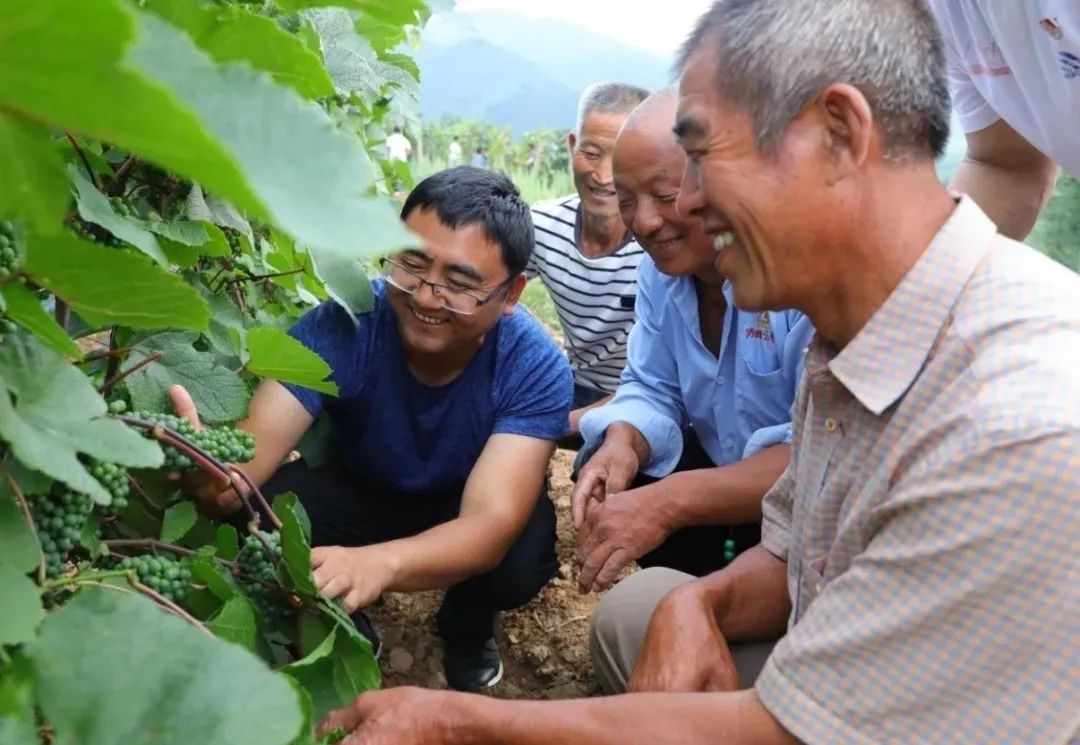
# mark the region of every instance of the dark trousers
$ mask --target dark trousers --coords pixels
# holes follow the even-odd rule
[[[643,568],[658,566],[674,569],[700,577],[716,571],[731,563],[725,556],[724,545],[726,540],[734,540],[734,554],[737,555],[760,542],[760,522],[733,526],[696,526],[675,531],[661,546],[637,559],[638,565]],[[680,462],[676,465],[675,472],[716,467],[702,447],[695,433],[689,429],[683,432],[684,447]],[[640,474],[631,482],[630,489],[656,483],[659,479]]]
[[[312,521],[312,545],[364,546],[415,535],[457,517],[460,510],[460,494],[450,498],[418,497],[388,491],[362,482],[347,467],[333,461],[317,468],[309,468],[302,460],[282,466],[263,490],[269,497],[286,491],[296,493]],[[546,484],[533,513],[521,534],[495,569],[452,586],[445,593],[437,618],[439,632],[447,643],[473,644],[480,643],[495,635],[498,612],[518,607],[535,597],[553,576],[558,566],[555,550],[556,524],[554,508],[548,496]]]

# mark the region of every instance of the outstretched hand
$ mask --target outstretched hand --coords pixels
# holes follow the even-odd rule
[[[220,475],[209,473],[200,469],[184,473],[174,472],[169,474],[170,480],[176,482],[184,493],[194,500],[199,511],[209,517],[223,517],[239,509],[242,503],[230,480]],[[169,390],[170,401],[176,415],[187,420],[197,430],[201,430],[202,426],[195,403],[187,390],[182,385],[174,385]]]

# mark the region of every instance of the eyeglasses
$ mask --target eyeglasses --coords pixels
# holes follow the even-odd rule
[[[382,276],[388,283],[397,289],[411,295],[419,291],[423,285],[429,286],[434,296],[445,310],[461,315],[472,315],[482,306],[496,297],[507,288],[512,281],[512,277],[501,283],[487,296],[481,297],[471,290],[453,288],[445,285],[427,281],[418,270],[406,266],[393,259],[383,258],[379,262]]]

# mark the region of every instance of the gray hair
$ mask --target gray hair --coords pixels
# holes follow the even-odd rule
[[[589,114],[596,112],[621,114],[630,112],[649,96],[649,92],[643,88],[629,84],[609,82],[591,84],[585,88],[579,100],[577,120],[575,132],[580,136],[585,119]]]
[[[845,83],[861,90],[884,134],[886,155],[897,160],[919,160],[942,155],[949,136],[950,105],[943,45],[937,23],[923,0],[717,0],[699,20],[680,52],[677,67],[681,73],[692,54],[707,42],[717,43],[717,89],[725,101],[750,115],[760,151],[773,151],[789,126],[807,104],[832,84]]]

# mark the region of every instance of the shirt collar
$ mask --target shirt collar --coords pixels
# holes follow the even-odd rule
[[[963,289],[990,246],[997,228],[970,198],[964,197],[923,254],[892,293],[847,346],[827,364],[837,380],[868,410],[878,416],[901,398],[914,382],[929,356]],[[814,344],[827,344],[819,338]]]

